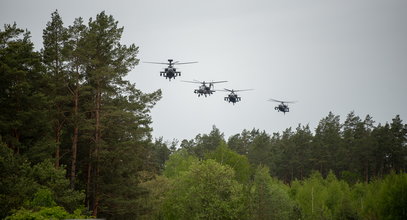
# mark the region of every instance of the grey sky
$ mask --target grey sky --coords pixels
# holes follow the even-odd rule
[[[407,105],[405,95],[407,91],[407,0],[360,0],[354,1],[332,0],[293,1],[287,0],[242,1],[232,0],[223,1],[215,0],[198,1],[188,0],[141,0],[115,1],[11,0],[0,0],[0,24],[8,24],[15,21],[20,28],[28,28],[38,50],[42,47],[42,31],[54,10],[58,9],[66,26],[71,25],[75,17],[82,17],[86,20],[104,10],[118,21],[120,26],[124,26],[123,43],[128,44],[133,43],[140,47],[139,58],[143,61],[165,61],[169,58],[182,61],[199,61],[198,64],[179,66],[182,76],[170,82],[158,75],[164,66],[142,63],[129,73],[128,79],[144,92],[150,92],[162,88],[163,98],[152,111],[154,137],[163,136],[165,140],[179,139],[190,139],[201,133],[208,133],[214,124],[228,137],[247,129],[257,128],[270,133],[281,131],[286,128],[308,123],[313,130],[320,120],[331,111],[343,120],[351,110],[363,118],[369,113],[376,122],[385,123],[399,114],[406,123]],[[228,80],[228,83],[216,85],[215,88],[252,89],[256,90],[239,93],[243,100],[235,105],[224,102],[223,98],[227,93],[219,92],[208,98],[198,97],[192,92],[197,85],[185,83],[179,80]],[[270,98],[299,101],[291,106],[291,112],[285,115],[274,110],[276,103],[266,102]]]

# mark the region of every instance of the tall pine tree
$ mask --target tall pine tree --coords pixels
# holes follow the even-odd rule
[[[9,148],[13,149],[15,153],[31,153],[36,151],[41,153],[41,160],[45,157],[49,157],[49,138],[48,134],[50,126],[46,110],[48,104],[46,96],[46,88],[47,82],[44,77],[40,54],[34,51],[33,43],[30,40],[30,33],[19,28],[15,25],[4,25],[4,30],[0,32],[0,135]],[[31,159],[40,158],[36,155],[31,155]]]
[[[121,45],[120,40],[123,32],[123,28],[118,27],[118,21],[102,12],[97,15],[95,20],[89,19],[89,29],[84,36],[83,50],[87,52],[84,58],[86,84],[90,89],[91,96],[90,117],[93,121],[93,144],[89,147],[90,157],[87,181],[87,197],[93,215],[97,217],[100,206],[105,215],[112,215],[117,204],[133,198],[138,195],[131,192],[136,185],[137,179],[134,172],[142,168],[142,155],[146,155],[146,150],[141,147],[144,143],[151,141],[149,136],[151,119],[148,114],[150,109],[160,96],[160,91],[146,95],[137,90],[134,86],[122,78],[139,62],[137,58],[138,48],[133,44],[129,46]],[[123,184],[122,192],[118,192],[119,188],[111,187],[119,180],[129,181]],[[118,200],[107,200],[105,196],[113,197]],[[122,210],[117,210],[122,216],[127,214]],[[117,166],[113,166],[112,162],[118,162]]]
[[[43,56],[43,62],[47,68],[47,72],[49,79],[49,96],[51,104],[49,110],[52,117],[55,141],[55,166],[59,168],[61,153],[61,141],[63,130],[66,125],[68,111],[67,106],[69,101],[68,90],[67,86],[68,82],[66,73],[67,69],[66,55],[64,54],[65,44],[68,38],[67,29],[63,25],[62,19],[57,10],[51,14],[51,21],[47,23],[46,27],[43,32],[43,45],[44,47],[42,52]]]
[[[74,190],[77,173],[77,157],[79,137],[79,128],[85,124],[85,119],[83,109],[83,105],[81,109],[80,97],[85,90],[84,86],[85,74],[85,66],[83,61],[83,57],[86,53],[82,46],[84,43],[84,35],[88,29],[83,23],[83,18],[77,18],[72,26],[68,28],[69,37],[66,45],[68,62],[68,87],[71,97],[71,112],[69,121],[72,132],[71,156],[70,177],[70,184],[72,189]],[[86,130],[83,127],[82,130]]]

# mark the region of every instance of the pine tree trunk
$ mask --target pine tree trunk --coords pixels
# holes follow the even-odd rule
[[[91,190],[91,176],[92,164],[91,166],[92,157],[91,155],[92,151],[90,147],[89,152],[89,159],[87,173],[87,181],[86,192],[87,196],[86,201],[87,199],[86,203],[88,210],[90,210],[91,204],[92,195]]]
[[[365,180],[367,184],[369,181],[369,164],[370,163],[366,162],[365,169]]]
[[[100,120],[101,100],[101,95],[100,86],[97,90],[96,98],[95,125],[95,150],[94,154],[95,158],[95,164],[94,171],[95,169],[94,184],[94,196],[92,214],[93,216],[97,216],[99,202],[98,191],[98,181],[97,181],[99,173],[99,168],[98,164],[99,160],[99,151],[101,140],[101,131]]]
[[[311,196],[311,213],[315,212],[314,211],[314,187],[312,187]]]
[[[13,130],[12,132],[12,136],[16,139],[16,143],[19,143],[20,141],[20,135],[18,130],[16,129],[11,129]],[[12,141],[10,141],[9,147],[14,150],[15,155],[16,154],[17,154],[21,153],[18,151],[20,151],[19,144],[18,144],[15,146],[14,146]]]
[[[55,167],[58,168],[59,168],[60,164],[60,143],[61,131],[59,122],[55,132],[56,151],[55,152]]]
[[[72,153],[71,170],[71,176],[70,181],[71,189],[74,189],[75,188],[76,170],[77,152],[78,133],[78,129],[79,131],[77,124],[76,126],[75,124],[73,137],[72,142]]]
[[[71,170],[70,182],[71,188],[72,189],[76,188],[75,187],[76,172],[77,152],[78,135],[79,131],[78,124],[77,125],[78,118],[77,120],[78,112],[79,102],[78,85],[74,94],[74,111],[73,109],[74,115],[74,129],[72,141],[72,146],[71,150],[72,150]]]
[[[320,162],[320,173],[323,174],[323,169],[322,162]]]
[[[60,164],[60,143],[61,131],[62,123],[58,119],[55,133],[56,137],[55,138],[56,143],[55,162],[55,167],[58,168],[59,168]],[[59,69],[61,68],[60,65],[58,51],[58,42],[55,42],[54,47],[55,51],[57,51],[57,53],[55,63],[55,72],[54,79],[59,80]],[[60,110],[59,107],[58,103],[57,106],[57,110]],[[58,92],[55,93],[58,95]],[[58,91],[58,90],[59,89],[55,90]]]

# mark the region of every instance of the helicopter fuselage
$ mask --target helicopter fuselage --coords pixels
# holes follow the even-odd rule
[[[275,110],[276,110],[280,112],[280,111],[284,113],[289,112],[289,107],[287,105],[281,104],[277,106],[276,105]]]
[[[228,103],[232,102],[234,105],[237,101],[238,103],[241,99],[242,98],[235,94],[229,94],[228,97],[225,97],[224,100],[230,102]]]
[[[181,76],[181,72],[177,72],[176,68],[172,67],[174,66],[170,66],[166,68],[165,67],[164,71],[160,72],[160,76],[162,76],[166,78],[167,79],[171,80],[173,77],[174,79],[178,76]]]
[[[204,84],[200,86],[199,87],[199,88],[195,90],[194,89],[194,93],[198,94],[198,97],[202,95],[204,95],[206,97],[208,95],[214,94],[212,93],[215,91],[211,90],[211,86],[207,86]]]

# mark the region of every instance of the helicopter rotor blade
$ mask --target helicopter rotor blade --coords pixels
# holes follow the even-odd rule
[[[294,103],[297,101],[282,101],[274,99],[270,98],[272,99],[267,100],[270,101],[271,101],[283,103]]]
[[[190,81],[180,80],[183,82],[191,83],[202,84],[202,82],[196,81]]]
[[[214,84],[217,83],[224,83],[229,81],[212,81],[208,83]]]
[[[234,91],[233,90],[225,89],[214,89],[213,91],[227,92],[233,93]]]
[[[177,61],[172,63],[175,65],[179,65],[190,64],[199,63],[197,61],[191,62],[183,62]]]
[[[234,92],[240,92],[247,91],[251,91],[255,89],[243,89],[241,90],[234,90]]]
[[[170,63],[156,62],[144,62],[142,63],[156,64],[169,65],[170,65]]]

